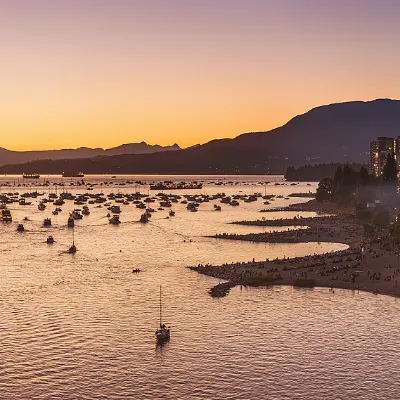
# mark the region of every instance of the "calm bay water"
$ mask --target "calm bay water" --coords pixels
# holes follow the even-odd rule
[[[142,211],[132,205],[122,206],[120,226],[111,226],[106,217],[107,209],[90,206],[91,215],[76,223],[75,236],[78,252],[73,256],[65,253],[72,241],[72,231],[66,228],[67,212],[77,206],[68,201],[58,216],[51,215],[52,207],[40,212],[35,205],[25,207],[10,205],[15,223],[0,226],[0,399],[297,399],[376,399],[399,398],[400,386],[396,377],[400,362],[400,323],[396,318],[400,310],[400,303],[395,298],[343,291],[332,294],[325,289],[301,290],[285,287],[249,289],[235,287],[225,299],[212,299],[206,292],[219,281],[187,270],[188,265],[295,256],[329,251],[345,246],[332,244],[257,244],[211,239],[203,236],[224,232],[260,232],[265,228],[232,226],[226,223],[236,220],[261,218],[260,209],[282,206],[305,199],[277,199],[266,207],[260,200],[255,203],[241,203],[239,207],[224,206],[221,213],[213,211],[213,202],[202,204],[197,213],[189,213],[183,204],[174,204],[175,217],[167,219],[168,211],[158,211],[147,226],[137,222]],[[202,192],[250,193],[286,194],[316,189],[304,184],[293,186],[256,185],[262,181],[280,181],[280,177],[225,177],[239,184],[219,187],[208,183]],[[164,291],[164,319],[172,328],[171,341],[163,346],[156,346],[154,336],[158,321],[158,290],[161,283]],[[134,192],[134,187],[114,185],[127,179],[161,180],[165,177],[118,177],[111,186],[102,186],[102,192]],[[30,219],[24,233],[16,233],[16,226],[27,215]],[[41,228],[44,217],[52,217],[53,228]],[[50,233],[58,241],[50,247],[44,242]],[[281,218],[283,213],[268,213],[268,218]],[[104,177],[86,177],[90,181],[103,182]],[[69,191],[85,193],[85,187],[73,188]],[[141,274],[132,274],[132,268],[142,268]],[[11,179],[2,177],[0,183]],[[11,191],[25,191],[22,187]],[[50,188],[41,188],[46,194]]]

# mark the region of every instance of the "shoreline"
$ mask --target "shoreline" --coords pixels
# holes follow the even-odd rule
[[[311,255],[300,257],[248,262],[217,265],[200,265],[188,268],[199,273],[227,281],[214,286],[209,293],[214,297],[222,297],[227,295],[232,287],[240,285],[247,286],[260,286],[283,285],[298,287],[325,287],[331,290],[338,289],[355,290],[400,297],[400,253],[396,252],[392,243],[384,238],[370,238],[365,236],[363,222],[356,219],[352,210],[340,207],[331,203],[317,203],[315,199],[305,203],[286,207],[284,211],[312,211],[322,214],[330,214],[322,217],[306,218],[308,229],[292,230],[277,232],[238,235],[234,234],[219,234],[211,237],[226,240],[238,240],[267,243],[289,243],[328,242],[341,243],[349,246],[347,250],[334,251],[318,255]],[[269,221],[240,221],[246,225],[268,226]],[[293,219],[283,220],[276,220],[286,224],[292,223]],[[295,218],[299,223],[301,218]]]

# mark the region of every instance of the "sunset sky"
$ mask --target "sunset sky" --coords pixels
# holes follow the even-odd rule
[[[369,100],[377,98],[400,98],[400,1],[396,0],[21,0],[0,0],[0,24],[1,46],[0,147],[16,150],[46,149],[78,146],[110,147],[129,142],[146,141],[153,144],[189,146],[216,138],[233,137],[248,131],[269,130],[318,105],[351,100]]]

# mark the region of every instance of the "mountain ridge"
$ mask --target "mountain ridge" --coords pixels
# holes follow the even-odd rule
[[[8,165],[0,168],[0,173],[18,173],[27,172],[50,173],[60,173],[66,170],[81,170],[86,173],[167,174],[256,174],[283,173],[288,166],[299,166],[307,164],[357,162],[366,163],[369,149],[369,142],[379,136],[397,137],[400,133],[400,100],[377,99],[372,101],[356,101],[332,104],[315,107],[303,114],[297,115],[281,126],[265,132],[252,132],[244,133],[234,138],[216,139],[204,144],[174,151],[162,151],[150,154],[126,154],[77,159],[73,160],[37,161],[23,165]]]
[[[171,146],[150,145],[143,141],[138,143],[128,143],[106,149],[99,147],[93,148],[82,146],[75,149],[71,148],[66,148],[55,150],[20,151],[9,150],[0,146],[0,166],[11,164],[20,164],[40,160],[52,160],[65,159],[86,158],[100,156],[127,154],[147,154],[164,151],[175,151],[181,149],[176,143]]]

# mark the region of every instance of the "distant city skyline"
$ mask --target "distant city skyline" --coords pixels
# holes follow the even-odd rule
[[[378,98],[400,98],[400,82],[397,75],[400,68],[400,54],[395,51],[400,41],[400,2],[393,0],[338,0],[334,2],[311,0],[204,0],[200,1],[172,0],[168,1],[102,0],[16,0],[0,3],[0,33],[4,40],[0,69],[3,93],[0,99],[0,146],[13,150],[43,150],[86,146],[107,148],[126,143],[145,141],[151,144],[169,145],[176,143],[185,147],[219,138],[234,137],[244,132],[269,130],[284,124],[293,117],[319,105],[356,100],[366,101]]]

